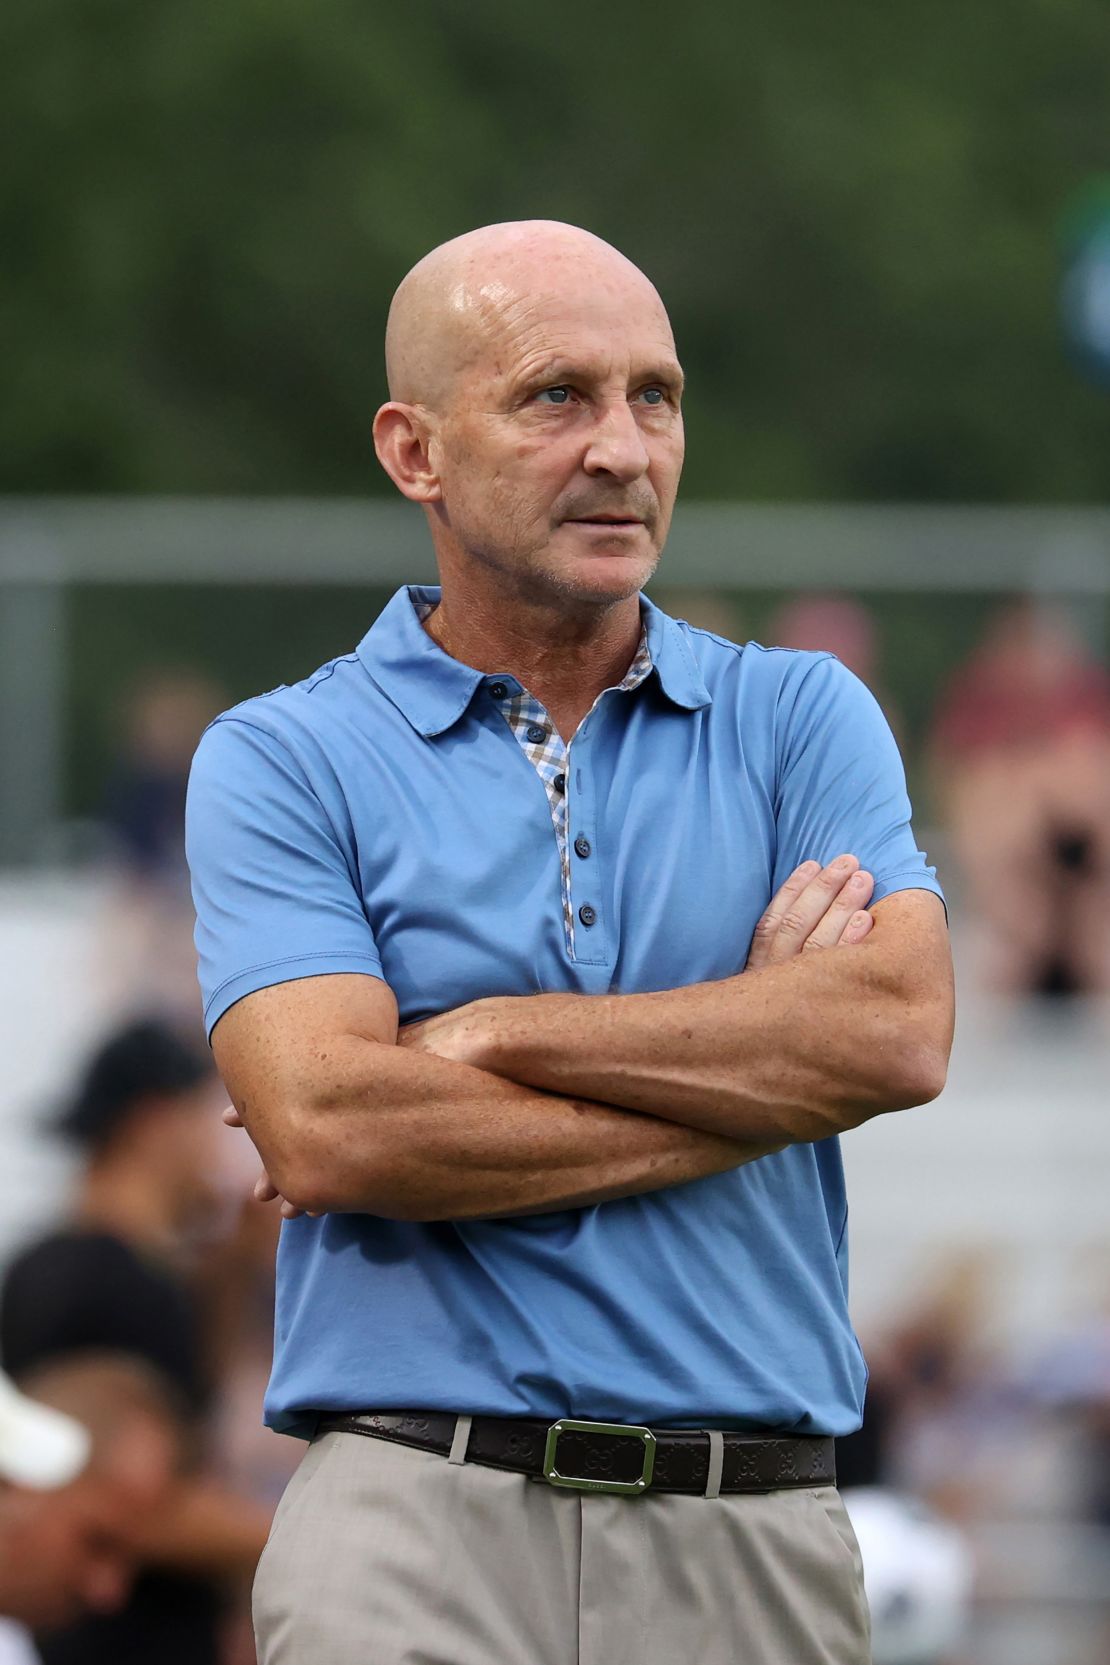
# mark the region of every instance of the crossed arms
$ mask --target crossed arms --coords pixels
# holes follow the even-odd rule
[[[212,1035],[215,1056],[236,1110],[266,1165],[262,1195],[282,1197],[286,1213],[364,1212],[401,1220],[461,1219],[546,1212],[659,1189],[721,1172],[787,1146],[844,1131],[881,1112],[927,1102],[943,1088],[953,1022],[952,974],[942,904],[926,891],[899,892],[862,914],[873,884],[852,857],[842,857],[824,869],[807,862],[790,877],[759,924],[748,966],[741,976],[659,993],[611,996],[543,995],[483,1000],[399,1032],[396,1001],[386,985],[370,976],[332,975],[282,984],[251,994],[227,1011]]]

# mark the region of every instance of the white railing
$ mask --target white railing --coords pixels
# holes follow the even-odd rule
[[[58,815],[65,664],[66,592],[76,585],[185,583],[246,585],[395,583],[432,578],[435,570],[421,513],[403,502],[293,499],[7,498],[0,511],[0,862],[32,859]],[[679,506],[661,579],[674,585],[730,589],[837,589],[969,593],[1025,591],[1074,599],[1105,614],[1110,593],[1110,510],[1082,509],[687,503]]]

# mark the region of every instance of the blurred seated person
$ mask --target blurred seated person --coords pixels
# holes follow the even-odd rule
[[[184,851],[184,814],[187,779],[192,757],[205,726],[228,704],[225,691],[199,672],[181,670],[155,673],[130,691],[119,716],[120,746],[107,780],[101,807],[101,821],[107,833],[109,861],[117,879],[109,901],[109,915],[102,932],[104,953],[111,957],[106,969],[116,1009],[131,1009],[137,1000],[176,1019],[197,1022],[191,903]]]
[[[23,1626],[63,1622],[87,1611],[111,1613],[126,1601],[140,1561],[144,1535],[157,1529],[158,1516],[170,1508],[181,1452],[181,1423],[171,1396],[151,1368],[122,1355],[89,1355],[57,1359],[22,1378],[25,1395],[0,1376],[0,1613],[22,1624],[0,1623],[0,1665],[34,1661],[38,1657]]]
[[[1000,992],[1053,995],[1110,991],[1110,675],[1085,648],[1062,614],[1027,600],[1006,606],[993,617],[981,645],[952,679],[940,701],[931,738],[931,759],[937,792],[969,890],[969,900],[986,933],[987,981]]]
[[[136,1022],[116,1034],[98,1051],[59,1127],[86,1155],[70,1223],[25,1250],[10,1267],[0,1298],[0,1352],[12,1373],[28,1371],[53,1358],[87,1349],[123,1351],[146,1360],[172,1383],[187,1410],[196,1457],[191,1479],[180,1490],[173,1510],[147,1538],[148,1565],[125,1607],[110,1615],[96,1615],[38,1639],[45,1665],[87,1665],[103,1660],[119,1665],[216,1665],[228,1595],[248,1582],[266,1538],[270,1513],[203,1475],[202,1466],[218,1363],[197,1280],[197,1249],[225,1209],[219,1185],[222,1092],[208,1057],[158,1022]]]

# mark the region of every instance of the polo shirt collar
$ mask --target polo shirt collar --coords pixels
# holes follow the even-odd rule
[[[405,586],[396,592],[358,646],[357,654],[365,670],[417,731],[428,739],[445,732],[464,714],[478,688],[488,680],[487,674],[465,665],[444,652],[425,631],[416,610],[421,603],[435,607],[441,592],[434,586]],[[700,709],[712,702],[680,628],[644,597],[640,599],[653,666],[664,693],[675,704],[686,710]]]
[[[640,595],[641,609],[654,669],[663,692],[673,704],[689,712],[704,708],[712,704],[712,697],[701,674],[685,633],[675,620],[657,608],[645,595]]]

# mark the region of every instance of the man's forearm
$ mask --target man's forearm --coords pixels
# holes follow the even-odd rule
[[[532,1089],[468,1066],[352,1038],[333,1051],[327,1100],[276,1116],[258,1106],[239,1105],[276,1189],[298,1207],[315,1212],[360,1212],[417,1220],[476,1218],[544,1212],[595,1203],[681,1184],[733,1168],[780,1147],[773,1141],[741,1142],[664,1119]]]
[[[940,1091],[951,1038],[951,987],[946,965],[923,962],[909,979],[901,962],[896,976],[878,933],[862,947],[805,955],[758,972],[670,991],[624,996],[545,995],[478,1002],[458,1016],[473,1025],[467,1056],[514,1080],[555,1092],[581,1095],[735,1138],[778,1145],[819,1139],[858,1124],[874,1114],[924,1102]]]

